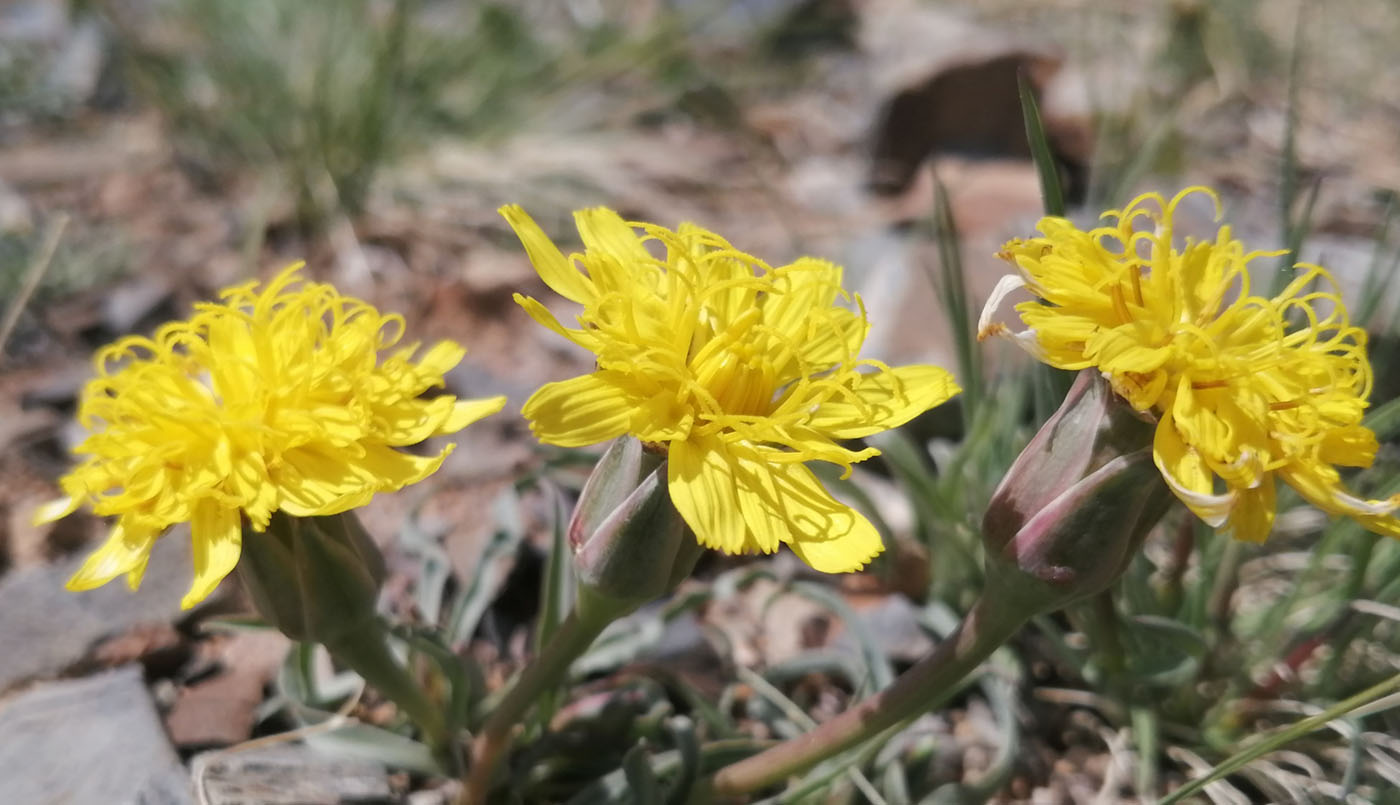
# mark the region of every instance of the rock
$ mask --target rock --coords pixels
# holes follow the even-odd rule
[[[106,45],[101,27],[96,19],[88,17],[76,23],[54,56],[45,81],[45,88],[53,99],[69,104],[81,104],[89,100],[97,89],[105,57]]]
[[[141,623],[167,623],[180,617],[180,599],[189,586],[191,574],[189,539],[183,528],[157,540],[141,590],[132,592],[121,579],[96,590],[80,593],[68,592],[63,585],[84,559],[82,555],[63,562],[21,570],[0,580],[0,653],[0,692],[28,679],[54,675],[84,660],[102,638],[126,632]]]
[[[164,734],[138,666],[129,666],[96,676],[41,685],[0,703],[0,778],[5,781],[5,801],[35,805],[190,805],[194,802],[185,773]]]
[[[27,235],[35,230],[34,215],[30,204],[24,197],[4,182],[0,180],[0,234]]]
[[[101,298],[101,320],[105,329],[116,335],[122,335],[138,330],[138,325],[171,301],[172,291],[170,280],[162,276],[146,275],[117,285]]]
[[[892,363],[931,362],[956,371],[956,356],[942,297],[931,278],[940,270],[940,256],[935,242],[908,232],[892,230],[872,233],[852,243],[846,263],[865,268],[855,286],[866,303],[871,329],[862,354]],[[1015,269],[995,255],[1009,238],[1031,236],[1042,209],[1036,172],[1028,160],[937,158],[937,171],[947,189],[960,244],[964,278],[973,323],[998,279]],[[932,170],[919,170],[916,182],[896,210],[889,211],[890,220],[928,220],[933,214]],[[984,360],[996,363],[1001,349],[984,350]]]
[[[276,674],[290,646],[290,641],[278,631],[236,631],[218,642],[216,650],[221,671],[181,690],[173,707],[166,717],[166,724],[173,742],[181,748],[231,745],[248,739],[256,722],[257,712],[264,699],[264,688]]]
[[[31,44],[51,44],[61,40],[69,31],[65,4],[54,0],[21,0],[0,6],[0,41],[8,45]]]
[[[333,805],[352,802],[358,805],[391,805],[398,802],[390,786],[385,766],[371,761],[328,757],[301,745],[278,745],[249,751],[226,751],[206,753],[194,757],[192,774],[202,802],[211,805]]]
[[[872,607],[856,607],[859,623],[846,624],[846,628],[831,641],[831,649],[859,658],[861,654],[860,643],[852,632],[858,631],[867,635],[883,655],[900,662],[915,662],[934,648],[934,643],[918,622],[917,608],[903,595],[881,595],[872,602]]]
[[[1031,158],[1018,92],[1018,76],[1024,76],[1039,97],[1061,68],[1062,58],[1037,43],[977,25],[948,10],[886,2],[867,10],[861,44],[872,60],[875,89],[883,100],[875,130],[869,186],[879,194],[896,195],[908,190],[925,160],[933,154],[958,154],[966,156]],[[1091,145],[1084,119],[1057,121],[1041,103],[1050,148],[1060,166],[1066,198],[1072,202],[1084,196]]]

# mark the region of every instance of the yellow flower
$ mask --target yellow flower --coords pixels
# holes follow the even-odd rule
[[[256,281],[223,291],[221,303],[200,303],[190,320],[165,324],[150,338],[131,335],[103,348],[94,357],[97,374],[83,390],[78,418],[91,433],[74,451],[88,457],[60,481],[65,497],[40,507],[35,522],[55,521],[90,501],[96,514],[117,516],[109,537],[68,582],[69,590],[90,590],[124,573],[133,590],[139,585],[154,541],[172,524],[190,522],[195,582],[182,603],[187,609],[207,596],[239,561],[244,519],[255,532],[264,531],[274,510],[301,517],[336,514],[365,504],[377,492],[395,490],[423,479],[438,468],[452,447],[425,458],[393,449],[461,429],[503,407],[504,397],[463,402],[446,395],[420,400],[466,353],[458,344],[443,340],[414,361],[415,343],[380,356],[400,342],[405,324],[399,315],[383,315],[363,301],[340,295],[332,286],[302,281],[297,263],[259,290]]]
[[[1005,334],[1044,362],[1066,370],[1097,368],[1136,410],[1158,416],[1153,447],[1156,463],[1176,495],[1202,519],[1244,540],[1261,541],[1271,532],[1275,509],[1275,479],[1282,479],[1314,505],[1330,513],[1351,516],[1373,531],[1400,537],[1400,523],[1392,514],[1400,500],[1362,500],[1347,492],[1334,465],[1368,467],[1378,447],[1373,433],[1361,424],[1372,382],[1364,331],[1350,324],[1334,278],[1322,267],[1300,264],[1296,278],[1274,299],[1251,295],[1248,262],[1280,253],[1248,252],[1223,225],[1213,240],[1173,243],[1173,215],[1181,200],[1198,191],[1220,204],[1212,191],[1197,187],[1183,191],[1168,202],[1155,193],[1141,196],[1123,210],[1104,214],[1107,225],[1085,232],[1063,218],[1044,217],[1038,226],[1042,237],[1008,242],[1001,256],[1015,264],[1020,273],[1002,278],[983,312],[980,337]],[[1016,333],[991,320],[1003,297],[1023,286],[1037,298],[1015,307],[1027,329]]]
[[[843,293],[839,266],[809,257],[776,268],[736,249],[719,236],[690,224],[673,231],[646,223],[627,223],[612,210],[592,209],[575,213],[585,252],[566,258],[524,211],[514,205],[502,209],[544,282],[558,294],[583,306],[578,329],[566,329],[539,301],[518,295],[516,299],[537,321],[596,355],[597,372],[542,386],[523,409],[542,442],[577,447],[628,434],[667,452],[669,496],[702,545],[730,553],[775,551],[784,542],[812,567],[829,573],[858,570],[883,549],[878,532],[863,516],[833,499],[803,462],[821,460],[845,467],[878,454],[874,448],[852,450],[837,444],[900,425],[959,391],[948,371],[932,366],[891,367],[857,357],[868,329],[865,315],[834,304]]]

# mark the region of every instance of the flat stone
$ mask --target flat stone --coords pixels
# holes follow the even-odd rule
[[[247,751],[224,751],[201,754],[194,758],[192,773],[203,803],[210,805],[339,805],[344,802],[359,805],[392,805],[398,801],[390,787],[385,766],[371,761],[327,756],[299,744],[283,744]]]
[[[258,710],[264,699],[264,688],[276,675],[291,644],[287,637],[277,631],[238,632],[221,637],[216,648],[220,672],[191,685],[183,687],[165,720],[172,741],[183,750],[229,745],[245,741],[251,736]]]
[[[84,559],[87,552],[61,562],[17,571],[0,580],[0,663],[0,692],[22,681],[55,675],[85,659],[99,641],[143,623],[168,623],[181,617],[180,600],[189,586],[192,574],[188,532],[177,528],[156,542],[141,589],[132,592],[121,578],[95,590],[78,593],[68,591],[63,586]]]
[[[21,693],[0,704],[0,780],[4,780],[4,801],[34,805],[190,805],[194,802],[186,773],[165,736],[139,667],[133,665],[86,678],[47,683]]]
[[[850,624],[832,641],[831,649],[859,658],[861,654],[861,642],[855,632],[865,634],[882,654],[894,660],[913,663],[934,648],[935,644],[919,623],[917,609],[904,595],[882,595],[868,605],[852,603],[859,619],[857,623]]]

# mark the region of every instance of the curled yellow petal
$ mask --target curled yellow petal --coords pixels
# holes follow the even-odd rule
[[[331,515],[418,480],[437,468],[446,452],[425,459],[396,450],[434,435],[454,432],[503,406],[503,398],[463,402],[447,395],[421,400],[466,353],[460,345],[448,340],[432,345],[415,360],[418,344],[403,344],[406,322],[396,314],[383,314],[364,301],[343,295],[329,285],[307,281],[293,265],[266,283],[250,282],[222,291],[220,302],[199,303],[188,319],[160,326],[153,337],[130,336],[98,351],[94,359],[97,375],[83,390],[77,418],[91,431],[74,451],[87,457],[61,483],[69,498],[41,507],[36,516],[46,520],[63,516],[87,502],[97,514],[119,518],[113,534],[74,577],[73,587],[86,589],[125,573],[129,584],[139,584],[153,538],[179,522],[192,522],[197,581],[185,603],[192,606],[236,564],[242,519],[261,531],[278,508],[296,516]]]
[[[1239,539],[1263,539],[1272,525],[1276,474],[1322,510],[1353,517],[1371,530],[1400,536],[1400,524],[1389,501],[1363,501],[1342,490],[1334,466],[1369,466],[1377,449],[1375,436],[1361,423],[1373,381],[1364,331],[1350,322],[1336,280],[1321,266],[1299,263],[1289,284],[1273,298],[1259,297],[1251,284],[1250,262],[1279,253],[1249,251],[1222,225],[1211,239],[1178,238],[1173,216],[1191,195],[1206,196],[1220,217],[1220,198],[1207,188],[1191,187],[1168,199],[1154,193],[1142,195],[1122,209],[1105,212],[1101,226],[1086,230],[1063,218],[1047,217],[1038,224],[1040,236],[1007,242],[1001,254],[1016,270],[999,282],[980,320],[980,335],[1012,335],[1037,358],[1059,368],[1100,371],[1135,409],[1161,417],[1154,448],[1158,467],[1177,496],[1201,518],[1214,525],[1227,524]],[[1015,306],[1027,329],[1016,332],[993,320],[1004,296],[1022,287],[1035,298]]]
[[[958,392],[948,372],[933,367],[888,368],[859,357],[869,326],[859,298],[842,290],[840,266],[808,256],[776,268],[697,225],[683,224],[674,230],[652,224],[629,223],[612,211],[596,208],[575,213],[584,253],[571,256],[597,294],[582,301],[578,329],[567,329],[538,301],[517,295],[516,301],[541,325],[595,354],[598,372],[542,387],[522,410],[541,441],[564,446],[590,445],[626,433],[669,453],[668,482],[673,503],[703,545],[728,552],[771,552],[784,543],[798,545],[815,566],[835,572],[859,568],[879,550],[879,539],[866,521],[825,494],[802,462],[829,461],[844,467],[879,453],[874,448],[852,449],[836,443],[897,426]],[[526,245],[542,278],[553,287],[561,268],[554,252]]]

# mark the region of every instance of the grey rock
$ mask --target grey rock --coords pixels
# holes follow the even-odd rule
[[[139,666],[129,666],[88,678],[47,683],[25,691],[0,704],[0,780],[4,780],[5,801],[31,805],[190,805],[194,802],[187,776],[163,731],[160,719],[143,683]]]
[[[113,333],[124,333],[133,331],[142,320],[171,298],[172,292],[169,280],[155,276],[138,278],[118,286],[102,298],[102,320],[105,327]]]
[[[352,802],[358,805],[387,804],[397,802],[389,783],[385,766],[371,761],[326,756],[299,744],[282,744],[250,751],[220,751],[196,755],[192,765],[192,774],[202,802],[214,805],[332,805]]]
[[[88,18],[77,23],[56,54],[46,77],[46,89],[57,98],[69,103],[82,103],[91,98],[98,85],[104,60],[106,46],[101,28],[95,19]]]
[[[0,234],[26,235],[34,231],[35,226],[33,210],[25,197],[4,181],[0,179]]]
[[[857,631],[868,636],[882,653],[894,660],[906,662],[916,661],[933,649],[934,643],[919,623],[917,608],[903,595],[888,595],[878,605],[858,611],[859,621],[834,639],[831,649],[860,657],[860,643],[853,633]]]
[[[180,527],[157,541],[141,589],[133,593],[121,578],[96,590],[78,593],[67,591],[63,585],[86,557],[80,555],[59,563],[18,571],[0,580],[0,692],[25,680],[57,674],[84,659],[96,642],[142,623],[167,623],[181,616],[180,599],[189,586],[192,574],[188,532]]]
[[[61,40],[69,30],[65,4],[56,0],[22,0],[19,2],[0,4],[0,42],[17,43],[51,43]]]

